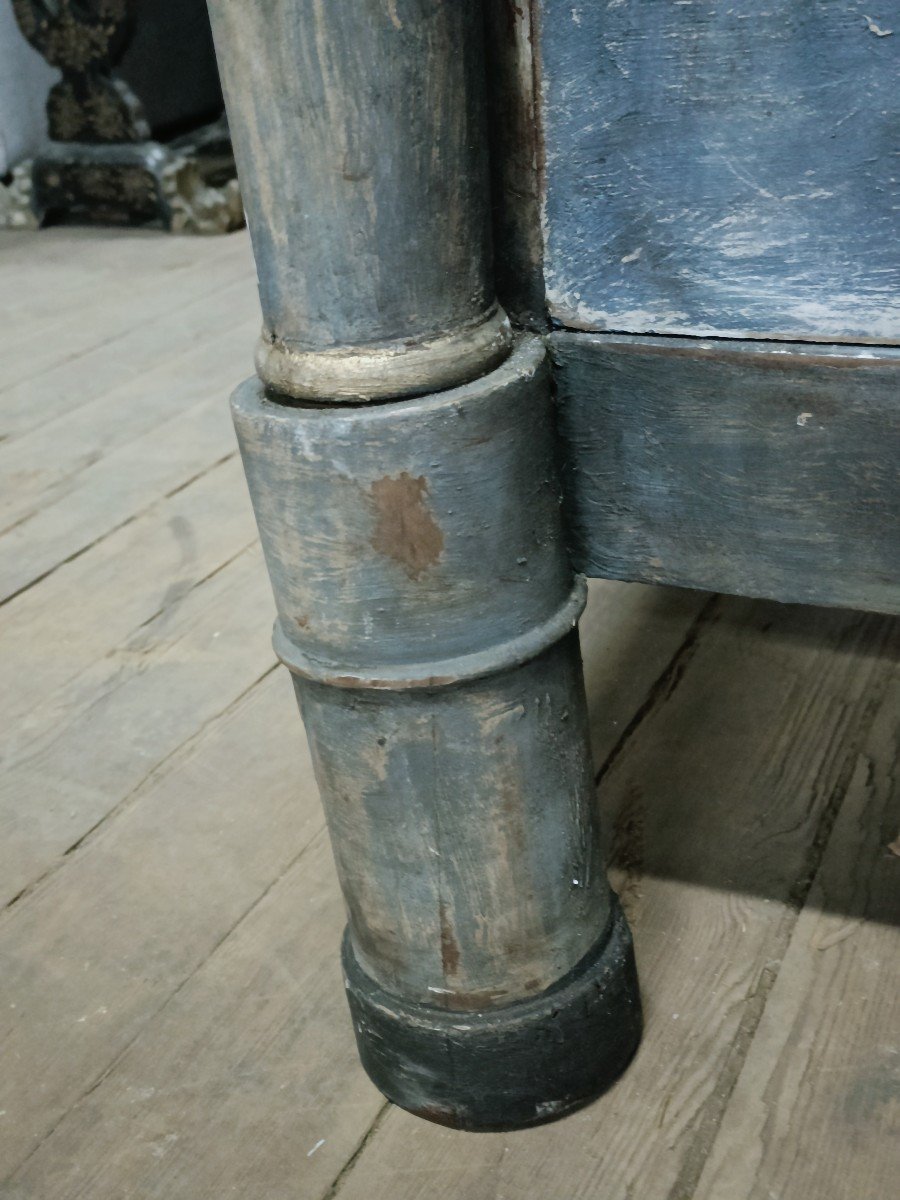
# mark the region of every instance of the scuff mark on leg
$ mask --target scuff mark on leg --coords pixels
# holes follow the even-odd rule
[[[448,910],[447,904],[442,900],[439,906],[439,914],[441,937],[441,951],[444,979],[457,974],[460,960],[460,951]]]
[[[371,485],[370,493],[376,512],[376,524],[371,544],[375,550],[397,562],[413,580],[417,580],[439,561],[444,545],[443,534],[427,504],[428,484],[424,476],[413,477],[406,471],[397,476],[380,478]]]

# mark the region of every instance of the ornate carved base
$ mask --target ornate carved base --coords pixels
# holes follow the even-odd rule
[[[29,159],[14,168],[8,181],[0,184],[0,229],[34,229],[39,228],[40,222],[32,206],[33,180],[33,164]]]
[[[152,142],[98,144],[53,142],[41,156],[17,169],[4,197],[0,195],[0,226],[33,229],[48,219],[59,218],[111,224],[153,224],[178,233],[225,233],[243,226],[244,215],[226,123],[218,122],[167,144]]]

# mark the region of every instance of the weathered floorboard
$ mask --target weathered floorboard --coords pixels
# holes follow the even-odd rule
[[[4,755],[19,752],[42,725],[25,719],[36,707],[54,703],[54,693],[106,655],[113,653],[135,630],[179,602],[195,586],[255,539],[253,522],[238,463],[232,458],[170,497],[161,499],[144,513],[44,578],[39,585],[3,605],[0,634],[0,739]]]
[[[171,305],[208,295],[219,284],[246,275],[247,243],[243,237],[228,238],[226,245],[218,249],[199,239],[173,238],[170,246],[157,249],[158,243],[140,238],[116,241],[113,232],[100,250],[93,234],[70,239],[87,285],[84,294],[72,296],[62,310],[48,319],[39,309],[20,323],[16,319],[18,289],[27,289],[31,266],[24,246],[18,255],[15,250],[16,231],[0,235],[0,285],[9,304],[12,319],[3,329],[3,340],[16,350],[0,359],[0,392],[128,334],[134,327],[165,312]],[[135,292],[133,272],[141,273],[141,287]],[[114,248],[122,252],[120,263],[109,252]],[[45,285],[39,295],[44,296],[53,285]]]
[[[50,227],[37,231],[0,231],[0,270],[16,274],[16,293],[3,292],[0,303],[4,326],[19,332],[43,321],[45,327],[57,319],[84,316],[83,299],[101,300],[100,289],[124,285],[124,293],[134,298],[133,279],[137,277],[146,296],[161,276],[168,279],[176,293],[191,275],[221,268],[222,263],[235,261],[242,253],[249,261],[249,246],[240,247],[241,238],[233,238],[217,246],[212,240],[173,237],[163,246],[155,230],[73,227]],[[82,326],[81,345],[89,344],[95,331]]]
[[[0,904],[5,903],[42,876],[137,789],[180,746],[251,687],[265,670],[275,665],[267,622],[258,618],[271,608],[261,556],[255,546],[150,620],[30,714],[22,748],[5,755],[0,791]]]
[[[215,335],[179,354],[173,352],[154,370],[149,370],[91,402],[81,405],[21,437],[0,444],[0,474],[5,490],[0,502],[0,529],[5,529],[49,504],[65,499],[78,483],[81,471],[91,468],[120,447],[128,445],[174,417],[181,416],[210,395],[210,383],[216,384],[234,363],[235,348],[252,341],[253,322],[241,315],[217,330]]]
[[[769,1200],[770,1196],[826,1197],[830,1200],[881,1200],[894,1193],[900,1172],[900,790],[896,786],[900,683],[888,695],[856,761],[849,787],[803,913],[798,919],[775,984],[694,1196],[699,1200],[738,1196],[753,1200]]]
[[[9,1174],[28,1155],[76,1101],[98,1081],[146,1023],[323,827],[310,762],[294,717],[288,680],[279,671],[216,719],[142,787],[140,797],[33,892],[0,917],[0,953],[2,988],[0,1039],[4,1046],[0,1134],[0,1160]]]
[[[234,264],[220,281],[212,263],[207,274],[207,291],[198,295],[187,285],[169,290],[167,305],[160,300],[160,310],[122,333],[121,337],[105,340],[54,365],[41,364],[40,371],[3,391],[0,406],[0,436],[7,441],[66,415],[85,404],[98,402],[110,390],[126,387],[131,380],[165,367],[168,359],[188,351],[215,332],[231,325],[233,315],[251,316],[251,305],[247,299],[246,270],[240,262]],[[210,303],[209,289],[215,293],[215,303]]]
[[[111,1200],[131,1193],[150,1200],[215,1200],[231,1194],[275,1200],[313,1200],[324,1196],[386,1103],[362,1071],[345,1009],[340,964],[335,952],[345,917],[325,838],[322,833],[212,955],[170,999],[112,1067],[99,1086],[80,1099],[0,1193],[7,1200]]]
[[[167,494],[171,494],[235,453],[233,431],[220,395],[225,389],[225,371],[208,381],[211,393],[219,382],[221,392],[159,426],[134,443],[127,444],[80,473],[69,493],[28,516],[0,536],[0,602],[11,598],[67,560],[73,558]]]
[[[603,764],[621,739],[627,735],[629,723],[639,717],[672,661],[703,626],[703,611],[714,602],[712,597],[698,591],[654,588],[607,580],[589,580],[589,601],[579,624],[594,764]]]

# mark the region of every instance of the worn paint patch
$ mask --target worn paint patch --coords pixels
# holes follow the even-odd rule
[[[452,924],[447,904],[441,900],[439,907],[440,932],[441,936],[441,952],[443,972],[445,979],[458,973],[460,959],[460,948]]]
[[[433,1104],[410,1108],[411,1113],[432,1123],[453,1129],[468,1129],[466,1112],[462,1107],[459,1111]]]
[[[426,501],[428,486],[425,476],[412,477],[407,471],[398,476],[379,479],[371,485],[370,493],[376,514],[375,528],[371,543],[375,551],[397,562],[413,580],[417,580],[439,561],[444,545],[443,534]]]
[[[897,252],[895,131],[900,43],[885,9],[864,15],[853,5],[834,2],[807,6],[783,0],[761,5],[626,0],[577,5],[574,21],[572,0],[540,0],[540,115],[546,142],[542,219],[547,303],[553,322],[575,329],[764,339],[896,342],[900,336],[900,257]]]

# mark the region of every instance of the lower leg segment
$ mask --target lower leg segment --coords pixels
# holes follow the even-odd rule
[[[303,407],[271,401],[255,380],[239,389],[234,402],[236,425],[278,606],[276,648],[291,669],[311,746],[349,919],[343,952],[347,991],[361,1057],[373,1081],[395,1102],[434,1120],[467,1129],[509,1129],[549,1120],[594,1098],[622,1072],[640,1039],[640,1007],[629,932],[606,880],[597,821],[576,625],[585,592],[565,560],[554,469],[550,395],[543,347],[537,339],[523,339],[506,363],[472,384],[418,399],[365,407]]]

